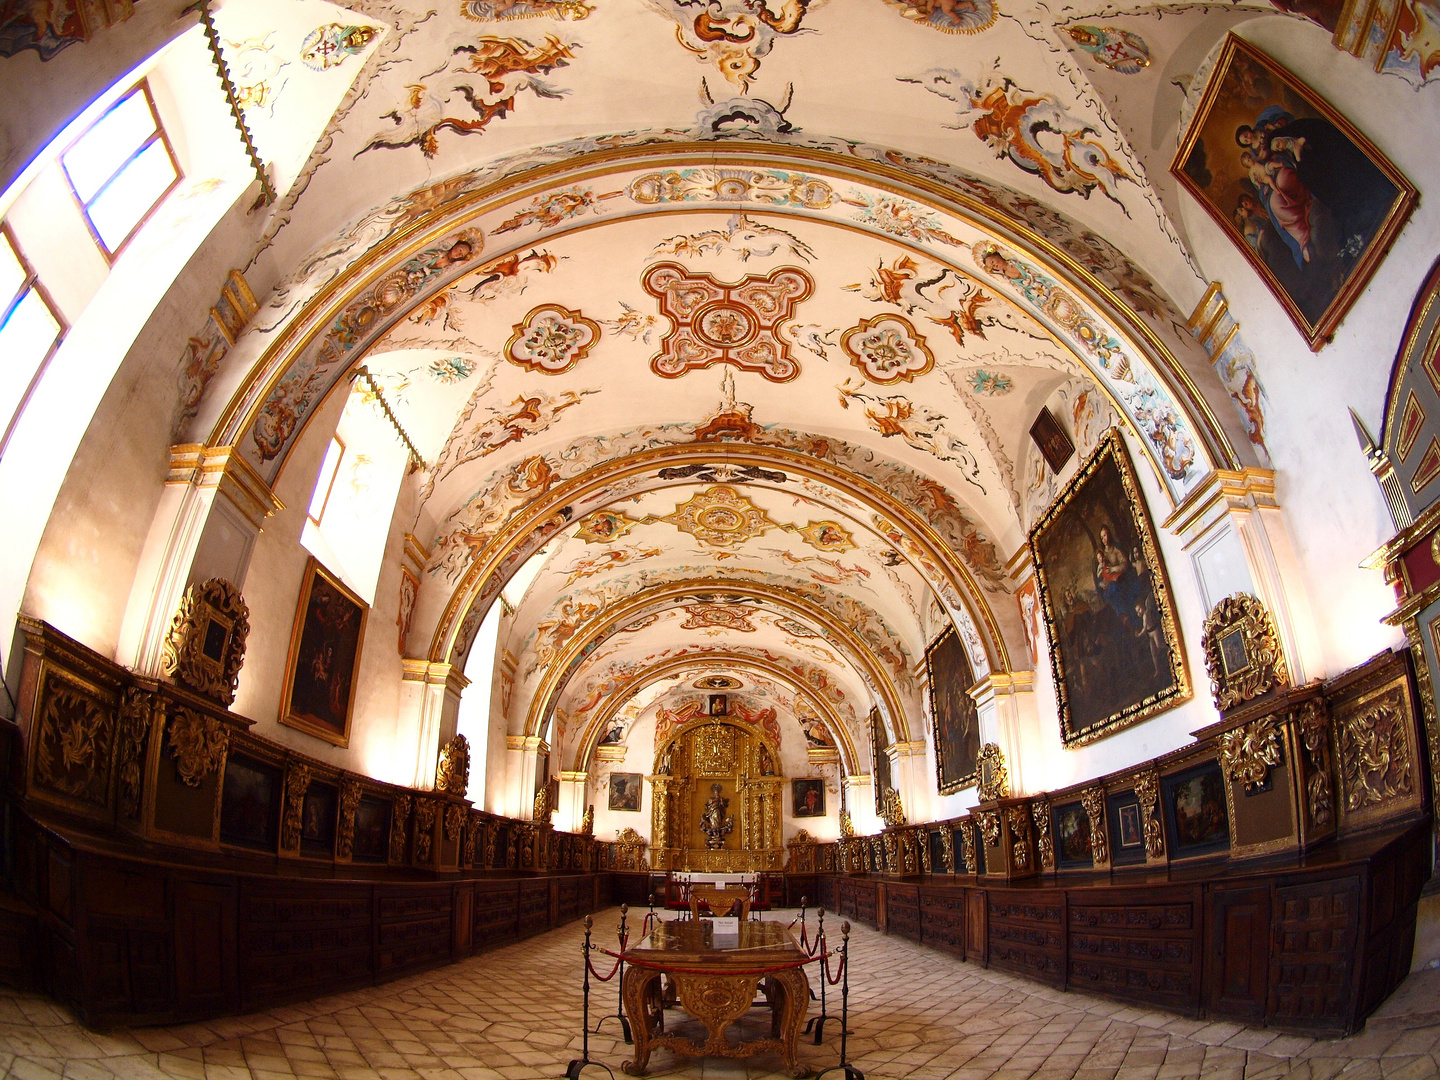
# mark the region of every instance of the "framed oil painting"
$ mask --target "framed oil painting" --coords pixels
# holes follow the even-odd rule
[[[1093,867],[1093,857],[1090,818],[1081,802],[1077,801],[1053,807],[1052,817],[1057,865],[1058,869],[1089,869]]]
[[[968,692],[976,680],[964,644],[952,625],[926,651],[927,672],[931,711],[935,727],[937,781],[940,794],[947,795],[977,783],[977,762],[981,747],[977,707]]]
[[[1109,794],[1106,799],[1106,817],[1109,832],[1111,864],[1115,866],[1144,863],[1146,859],[1143,830],[1143,818],[1139,801],[1133,789]]]
[[[388,859],[392,809],[392,803],[388,800],[364,794],[360,799],[356,811],[352,860],[357,862],[385,863]]]
[[[888,738],[877,706],[871,710],[868,720],[871,731],[874,794],[877,816],[883,814],[885,799],[893,788],[893,782],[890,759],[886,751],[889,745]]]
[[[1030,435],[1052,471],[1057,474],[1074,454],[1074,446],[1071,440],[1048,407],[1042,407],[1030,429]]]
[[[1187,701],[1192,693],[1171,592],[1153,528],[1131,462],[1118,431],[1112,428],[1030,532],[1029,542],[1050,646],[1050,659],[1060,707],[1061,737],[1066,747],[1086,744]]]
[[[1224,790],[1224,780],[1218,761],[1210,760],[1187,770],[1162,778],[1163,803],[1170,834],[1172,858],[1182,858],[1227,851],[1230,845],[1230,829]]]
[[[222,843],[273,851],[277,848],[281,776],[280,769],[233,752],[226,758],[221,800],[220,838]]]
[[[642,775],[638,773],[617,773],[611,774],[609,790],[608,808],[613,811],[640,811],[642,795]]]
[[[369,607],[312,556],[307,563],[291,640],[280,722],[338,746],[348,747],[356,678]]]
[[[326,855],[333,854],[338,794],[337,788],[333,785],[320,782],[312,782],[306,790],[302,803],[301,832],[301,849],[305,854]]]
[[[1322,348],[1377,267],[1416,203],[1416,189],[1369,141],[1313,91],[1277,63],[1232,33],[1226,42],[1170,169],[1251,262],[1314,350]]]
[[[822,817],[826,814],[824,780],[821,778],[794,778],[792,782],[792,814],[795,818],[810,817]]]

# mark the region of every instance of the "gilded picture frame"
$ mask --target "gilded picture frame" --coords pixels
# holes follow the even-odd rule
[[[932,642],[926,651],[927,688],[934,731],[937,786],[939,794],[948,795],[976,784],[981,744],[977,707],[968,692],[975,682],[974,671],[964,643],[951,625]]]
[[[1202,644],[1216,708],[1222,712],[1289,684],[1288,673],[1274,622],[1268,611],[1256,597],[1246,593],[1238,593],[1220,600],[1207,616],[1203,627]]]
[[[289,649],[279,722],[342,748],[348,747],[356,686],[369,609],[367,604],[311,555],[306,564]]]
[[[1062,743],[1068,747],[1088,744],[1181,704],[1193,694],[1170,587],[1154,529],[1133,466],[1118,429],[1111,428],[1030,532],[1029,539],[1059,706]]]
[[[1245,256],[1315,352],[1325,345],[1374,273],[1416,204],[1417,190],[1373,144],[1306,84],[1233,32],[1228,36],[1171,166],[1171,172]]]

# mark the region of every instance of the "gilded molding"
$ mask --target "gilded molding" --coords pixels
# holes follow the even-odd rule
[[[1288,672],[1274,621],[1262,603],[1250,594],[1238,593],[1220,600],[1207,616],[1203,627],[1202,644],[1216,707],[1222,712],[1276,689],[1289,686]]]
[[[97,808],[106,807],[109,794],[110,764],[115,716],[108,703],[97,697],[85,685],[52,671],[47,673],[39,715],[35,768],[35,776],[47,789]]]
[[[182,706],[175,706],[168,725],[168,740],[179,778],[188,786],[199,787],[206,778],[222,766],[228,749],[228,728],[217,719],[203,715]]]
[[[284,509],[285,505],[274,493],[266,482],[234,446],[208,446],[200,444],[178,444],[170,447],[170,465],[166,480],[166,485],[189,485],[199,488],[216,488],[258,532],[265,519]]]

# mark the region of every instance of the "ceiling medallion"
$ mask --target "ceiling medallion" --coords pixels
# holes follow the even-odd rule
[[[844,332],[840,340],[841,347],[853,364],[872,382],[885,385],[912,380],[931,371],[934,365],[934,357],[924,340],[908,320],[898,315],[886,314],[863,320],[857,325]]]
[[[513,332],[505,347],[505,358],[519,366],[549,374],[561,374],[573,368],[580,359],[584,358],[599,339],[601,331],[598,324],[580,313],[556,304],[542,304],[532,309],[521,323],[513,325]]]
[[[753,613],[751,609],[739,606],[720,604],[696,604],[683,607],[689,616],[679,629],[699,629],[715,627],[733,630],[739,632],[752,633],[758,630],[749,620]]]
[[[695,273],[672,261],[651,265],[642,275],[641,286],[659,301],[660,312],[672,321],[672,327],[661,342],[662,350],[651,359],[652,372],[669,379],[722,362],[756,373],[773,382],[787,382],[800,374],[799,364],[790,357],[788,345],[776,333],[793,315],[795,307],[814,292],[813,278],[797,267],[780,267],[766,276],[749,275],[736,284],[724,284],[709,274]]]
[[[597,510],[580,519],[576,529],[575,536],[587,543],[607,543],[621,538],[640,522],[621,512],[606,510]]]
[[[734,488],[726,485],[716,485],[694,495],[687,501],[676,506],[672,513],[659,519],[668,522],[680,531],[691,535],[701,542],[712,546],[729,547],[739,546],[777,526],[762,509],[754,505]]]
[[[694,688],[715,691],[740,689],[743,685],[739,680],[725,675],[712,675],[699,678],[692,684]]]
[[[843,553],[856,547],[850,532],[836,522],[825,520],[812,522],[796,530],[803,542],[819,550],[834,553]]]

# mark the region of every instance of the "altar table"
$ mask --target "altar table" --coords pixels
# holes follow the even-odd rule
[[[626,969],[621,991],[634,1042],[635,1057],[621,1066],[628,1075],[643,1075],[652,1049],[663,1046],[687,1056],[745,1058],[769,1051],[779,1054],[794,1077],[808,1076],[810,1070],[796,1061],[797,1044],[809,1002],[809,982],[802,963],[810,958],[788,928],[779,922],[740,922],[734,934],[717,933],[710,919],[656,923],[651,933],[625,952]],[[703,1023],[709,1035],[704,1044],[664,1031],[664,998],[661,975],[668,977],[682,1009]],[[731,1045],[724,1032],[751,1009],[758,987],[772,1010],[770,1037]]]

